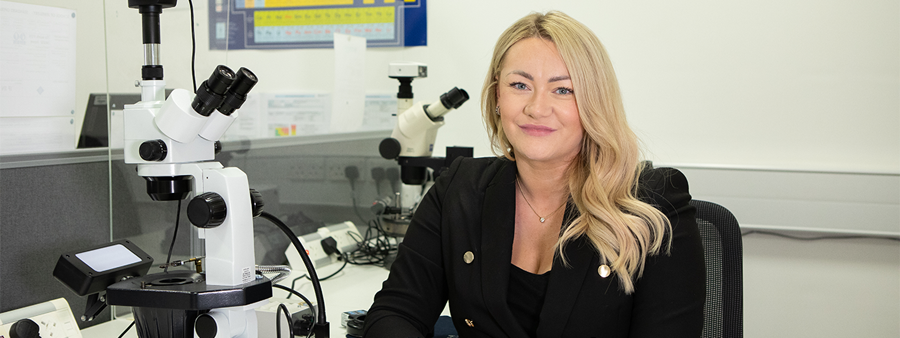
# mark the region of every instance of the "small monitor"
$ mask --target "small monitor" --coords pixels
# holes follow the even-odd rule
[[[83,296],[103,291],[110,285],[122,280],[123,277],[134,277],[146,275],[153,261],[151,257],[131,242],[127,240],[119,240],[83,250],[61,255],[53,272],[54,276],[74,291],[78,295]]]

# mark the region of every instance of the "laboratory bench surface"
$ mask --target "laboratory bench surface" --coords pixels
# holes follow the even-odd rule
[[[327,280],[321,282],[325,303],[327,320],[330,324],[330,337],[344,337],[347,331],[341,325],[341,313],[356,310],[366,310],[371,306],[375,293],[381,289],[382,283],[388,276],[389,271],[381,267],[370,265],[352,265],[348,264],[342,271]],[[83,338],[101,338],[118,337],[132,322],[131,315],[87,328],[81,331]],[[304,278],[300,278],[295,285],[295,289],[315,303],[315,298],[311,282]],[[317,273],[320,277],[329,275],[340,268],[341,264],[335,263],[316,269]],[[278,283],[290,287],[292,279],[305,275],[305,269],[295,269],[290,277]],[[287,298],[289,292],[279,289],[273,289],[273,299],[282,299]],[[137,338],[136,330],[132,327],[124,337]],[[444,314],[448,314],[448,310],[445,306]]]

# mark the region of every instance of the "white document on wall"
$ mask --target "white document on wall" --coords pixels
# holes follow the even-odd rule
[[[75,130],[73,117],[5,117],[0,119],[0,155],[27,154],[75,150]]]
[[[270,94],[263,94],[262,113],[264,127],[263,137],[303,136],[329,133],[330,115],[332,101],[330,94],[322,93]]]
[[[76,73],[76,10],[52,7],[0,1],[0,75],[0,117],[73,116],[75,111]]]
[[[330,133],[336,133],[353,132],[358,131],[363,122],[365,105],[365,62],[366,42],[365,38],[335,33],[334,35],[335,69],[334,94],[332,106]]]
[[[397,102],[396,94],[368,94],[366,97],[363,122],[360,131],[392,130],[396,124]]]
[[[236,113],[239,114],[233,123],[228,129],[221,139],[223,141],[231,141],[253,139],[263,137],[265,120],[264,122],[261,106],[261,94],[252,92],[247,95],[246,101]]]

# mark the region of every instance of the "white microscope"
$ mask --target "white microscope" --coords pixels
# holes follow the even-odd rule
[[[433,181],[428,180],[428,169],[432,169],[434,175],[438,175],[442,169],[448,167],[454,159],[461,156],[472,157],[472,147],[446,147],[446,158],[432,157],[438,129],[445,124],[443,115],[459,107],[469,99],[467,92],[456,87],[441,95],[439,99],[429,105],[424,102],[412,104],[413,96],[411,85],[412,78],[427,77],[427,66],[419,63],[391,63],[389,67],[389,77],[399,79],[397,123],[390,137],[383,140],[378,147],[382,158],[397,160],[401,167],[400,176],[402,183],[400,191],[390,202],[391,206],[380,208],[384,214],[382,218],[386,232],[399,236],[405,235],[409,219],[422,196]]]
[[[162,67],[159,62],[159,17],[163,9],[175,6],[176,0],[128,0],[129,7],[139,9],[143,22],[144,64],[140,83],[142,100],[134,105],[126,105],[124,112],[124,163],[137,164],[137,173],[146,179],[148,193],[152,199],[160,201],[181,200],[193,194],[187,209],[188,219],[199,228],[199,237],[205,240],[205,275],[192,271],[170,271],[140,276],[138,272],[105,288],[105,304],[132,307],[139,337],[226,337],[257,338],[256,309],[272,296],[272,282],[256,273],[254,254],[253,217],[261,213],[262,201],[258,193],[250,190],[246,174],[237,168],[226,168],[214,160],[218,145],[217,141],[238,116],[237,112],[258,80],[252,72],[242,67],[236,73],[225,66],[218,66],[210,77],[200,85],[195,94],[185,89],[174,89],[166,99]]]

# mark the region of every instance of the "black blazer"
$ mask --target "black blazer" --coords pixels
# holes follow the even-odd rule
[[[426,337],[432,334],[434,324],[449,299],[452,319],[460,337],[527,337],[507,306],[507,292],[514,230],[516,166],[512,161],[497,158],[467,159],[456,160],[436,181],[419,206],[382,290],[377,293],[366,320],[366,338],[393,337]],[[662,254],[648,258],[642,277],[637,279],[634,293],[627,295],[622,291],[615,273],[603,279],[597,272],[601,261],[589,241],[583,237],[568,244],[565,249],[570,268],[566,267],[557,257],[554,261],[537,332],[537,337],[699,337],[702,329],[705,294],[705,270],[702,246],[685,176],[674,168],[645,170],[640,180],[639,197],[662,211],[671,221],[674,235],[670,255]],[[565,220],[577,212],[570,205]],[[475,257],[469,262],[463,257],[470,251]]]

